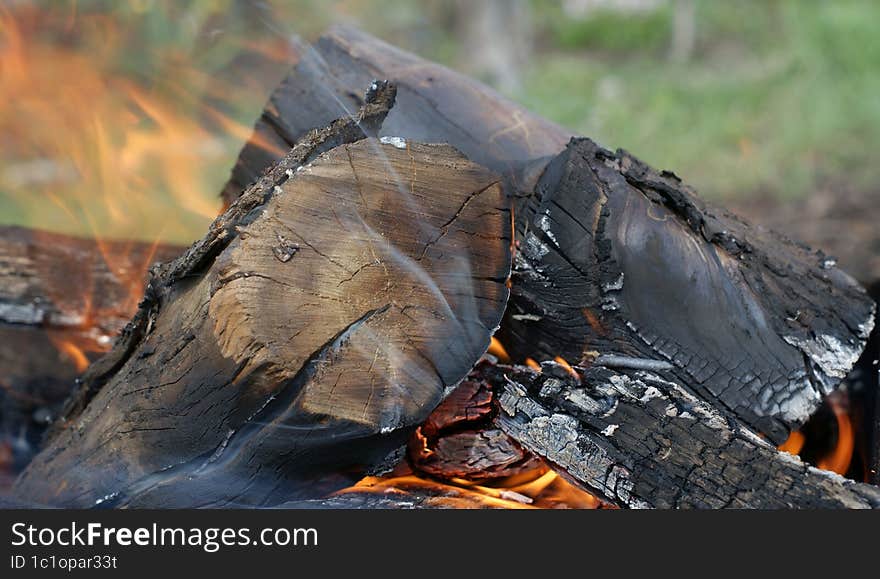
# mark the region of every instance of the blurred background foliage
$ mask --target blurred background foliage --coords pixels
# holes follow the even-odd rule
[[[540,114],[613,148],[623,147],[655,166],[673,169],[707,197],[736,204],[805,199],[818,191],[844,190],[874,197],[880,174],[873,146],[880,141],[880,34],[880,2],[852,0],[821,2],[789,0],[430,0],[276,0],[6,0],[0,10],[0,220],[71,232],[188,241],[199,236],[219,205],[215,198],[271,89],[290,67],[290,42],[295,35],[311,41],[330,23],[352,23],[397,45],[480,78]]]

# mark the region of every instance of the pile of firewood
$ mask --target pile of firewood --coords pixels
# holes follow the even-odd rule
[[[89,242],[9,230],[0,238],[0,356],[9,361],[6,427],[21,413],[44,409],[38,421],[51,422],[40,450],[14,484],[21,502],[81,507],[350,506],[394,506],[393,497],[372,504],[354,493],[323,499],[369,474],[394,469],[432,412],[461,382],[493,394],[480,412],[489,443],[480,469],[539,457],[568,479],[612,505],[627,507],[880,507],[880,489],[817,469],[777,449],[844,379],[861,355],[874,323],[874,302],[831,258],[704,203],[674,173],[652,169],[625,151],[612,152],[532,114],[471,80],[351,29],[336,28],[317,41],[273,94],[222,193],[226,207],[203,238],[188,248],[160,248],[162,263],[151,270],[142,301],[109,352],[91,363],[62,407],[78,369],[57,359],[20,356],[83,329],[80,305],[66,303],[58,290],[71,276],[46,277],[74,259],[88,265],[102,303],[87,329],[111,333],[125,316],[118,280],[102,269]],[[505,347],[512,363],[483,358],[493,334]],[[538,370],[513,363],[545,359]]]

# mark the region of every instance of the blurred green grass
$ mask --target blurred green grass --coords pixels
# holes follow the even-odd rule
[[[543,55],[528,75],[524,92],[513,96],[540,113],[612,147],[624,147],[653,165],[671,169],[696,186],[704,196],[724,199],[754,195],[770,195],[785,198],[804,196],[822,186],[842,184],[859,189],[876,189],[880,173],[873,149],[880,140],[880,39],[875,24],[880,21],[880,3],[855,1],[809,2],[781,1],[696,2],[696,48],[689,63],[673,63],[665,54],[668,38],[659,43],[656,35],[636,33],[648,22],[656,29],[659,20],[606,15],[574,35],[570,24],[552,14],[543,24],[551,37],[581,38],[580,52],[559,50]]]

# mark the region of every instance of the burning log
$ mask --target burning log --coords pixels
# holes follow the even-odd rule
[[[175,506],[269,505],[302,497],[318,497],[350,483],[393,451],[482,355],[507,303],[512,223],[498,178],[447,146],[367,139],[361,128],[379,124],[394,100],[393,87],[375,84],[360,114],[311,133],[216,220],[205,238],[153,274],[143,304],[112,352],[90,368],[79,397],[68,407],[64,422],[17,482],[18,493],[33,500],[62,505]]]
[[[398,86],[397,102],[382,127],[380,135],[430,143],[448,143],[462,152],[471,160],[507,177],[538,159],[555,155],[563,149],[572,133],[511,102],[484,85],[438,64],[427,61],[350,27],[334,26],[309,49],[303,50],[301,60],[275,91],[255,127],[254,135],[242,151],[221,197],[229,204],[267,168],[279,159],[277,151],[284,151],[308,132],[358,108],[362,101],[358,92],[375,78],[389,79]]]
[[[183,248],[130,241],[98,241],[18,227],[1,227],[0,232],[0,366],[3,370],[0,380],[0,434],[13,452],[16,467],[23,466],[31,457],[47,423],[55,415],[74,388],[75,380],[98,354],[110,348],[113,339],[136,309],[150,263],[154,260],[166,260],[180,254]]]
[[[776,444],[784,443],[791,429],[800,426],[856,363],[873,326],[874,303],[854,280],[838,269],[829,258],[771,232],[749,226],[736,217],[703,202],[671,172],[657,172],[625,152],[611,153],[587,139],[575,139],[546,169],[539,182],[528,220],[522,231],[512,279],[513,290],[501,337],[514,358],[560,356],[581,365],[605,361],[611,366],[650,371],[689,388],[725,415],[738,418]]]
[[[501,411],[496,420],[499,427],[528,449],[541,456],[610,503],[633,508],[880,508],[880,489],[806,465],[797,458],[777,449],[739,422],[730,418],[683,386],[663,378],[653,371],[595,365],[580,370],[577,378],[554,362],[547,362],[543,374],[525,367],[487,369],[485,376],[500,392]]]
[[[0,228],[0,322],[22,326],[49,328],[80,332],[80,341],[91,343],[95,349],[108,345],[110,339],[130,318],[140,299],[148,268],[155,261],[167,260],[179,255],[183,248],[152,243],[87,239],[60,234],[9,226]]]

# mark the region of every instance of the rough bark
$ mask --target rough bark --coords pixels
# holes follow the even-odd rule
[[[67,421],[19,479],[16,489],[23,496],[49,503],[76,506],[197,506],[270,505],[297,498],[317,497],[351,483],[400,444],[483,354],[506,303],[511,241],[510,218],[498,178],[449,147],[366,139],[337,147],[309,161],[330,132],[310,135],[218,218],[207,235],[177,260],[156,270],[144,302],[123,340],[87,374],[80,402],[71,406]],[[357,120],[347,119],[327,131],[355,130]]]
[[[563,149],[572,133],[511,102],[479,82],[392,46],[353,28],[335,25],[309,49],[304,50],[301,60],[275,91],[257,123],[254,134],[241,153],[222,195],[225,202],[230,203],[266,168],[278,159],[277,150],[284,150],[306,133],[360,106],[359,90],[375,78],[387,79],[399,85],[397,101],[379,134],[430,143],[448,143],[464,153],[471,160],[508,177],[533,160],[554,155]]]
[[[574,139],[543,173],[522,231],[512,281],[513,291],[501,337],[514,359],[562,356],[573,363],[588,363],[599,355],[639,358],[659,375],[686,385],[722,412],[739,418],[777,444],[784,442],[791,428],[801,425],[858,360],[874,322],[874,303],[860,286],[823,255],[766,230],[754,228],[730,214],[705,204],[672,173],[655,171],[623,151],[611,153],[587,139]]]
[[[543,374],[522,367],[486,369],[485,375],[500,392],[501,411],[496,418],[497,425],[514,439],[605,500],[622,507],[641,508],[880,508],[880,489],[805,465],[796,457],[780,451],[743,424],[724,415],[680,384],[649,371],[593,366],[583,370],[581,381],[551,361],[543,365]]]

